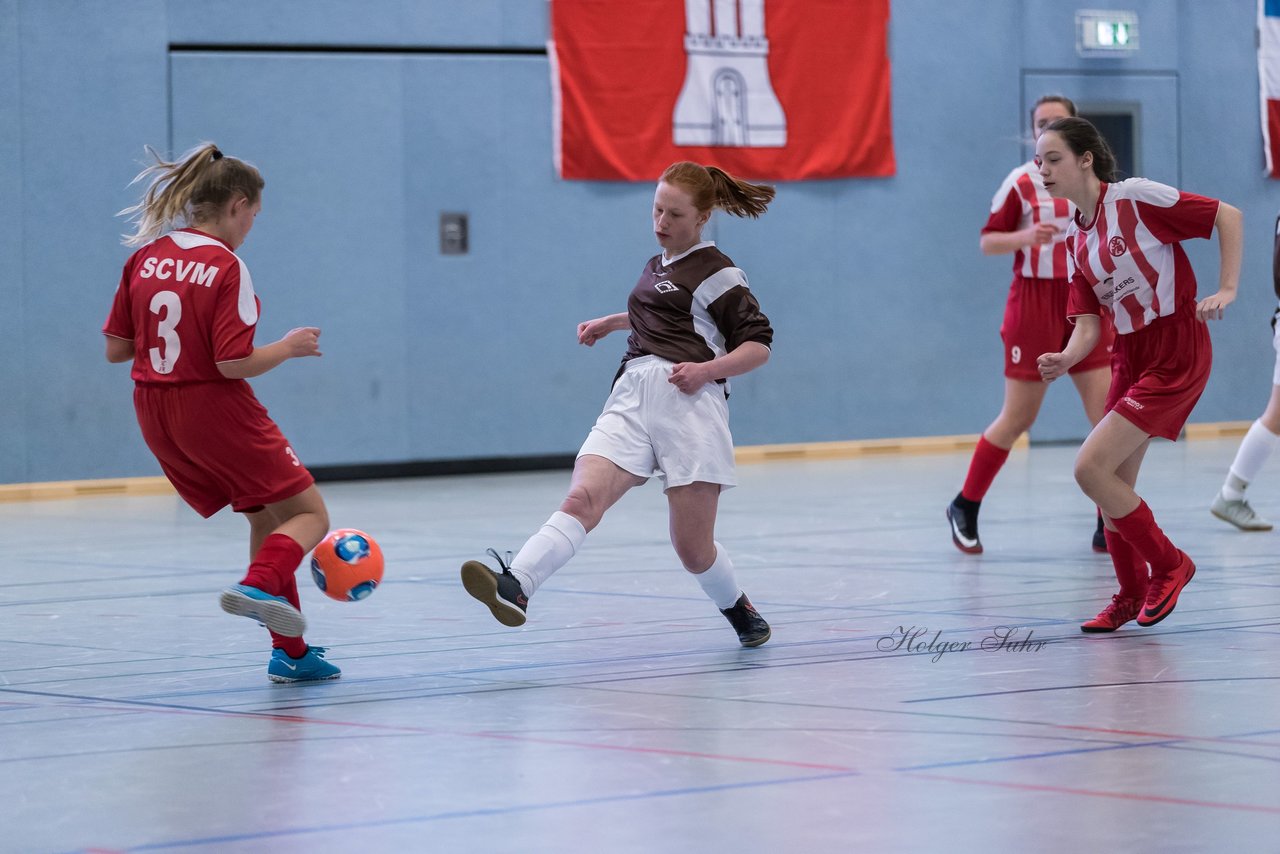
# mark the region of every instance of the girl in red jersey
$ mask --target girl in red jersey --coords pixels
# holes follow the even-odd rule
[[[1107,414],[1084,441],[1076,460],[1075,476],[1082,489],[1103,511],[1109,549],[1121,588],[1107,607],[1080,627],[1086,632],[1111,632],[1134,618],[1142,627],[1159,623],[1175,609],[1180,593],[1196,572],[1192,559],[1173,545],[1157,525],[1148,506],[1133,489],[1152,435],[1175,440],[1208,381],[1212,358],[1207,320],[1220,317],[1236,296],[1242,252],[1242,214],[1231,205],[1137,177],[1114,184],[1115,160],[1105,141],[1089,121],[1065,117],[1048,125],[1037,143],[1037,159],[1044,184],[1053,197],[1070,199],[1078,209],[1067,238],[1076,265],[1068,311],[1076,326],[1065,349],[1038,357],[1039,370],[1047,382],[1063,375],[1097,344],[1103,312],[1112,315],[1117,333]],[[1179,241],[1210,237],[1216,228],[1221,258],[1218,291],[1196,303],[1196,279]]]
[[[157,162],[134,180],[151,179],[142,201],[121,213],[137,216],[137,230],[123,242],[140,247],[126,263],[105,328],[107,361],[132,361],[135,409],[144,439],[180,496],[206,519],[229,504],[250,521],[250,564],[242,582],[223,591],[219,602],[225,611],[258,620],[270,630],[274,645],[267,676],[278,683],[338,678],[340,670],[322,658],[323,648],[307,646],[294,573],[305,553],[314,548],[329,529],[326,507],[309,474],[245,381],[296,357],[319,356],[317,328],[296,328],[275,343],[255,348],[253,341],[260,306],[247,268],[234,252],[248,236],[261,206],[262,177],[254,166],[223,154],[213,143],[204,143],[170,164],[148,149]],[[165,231],[181,221],[188,227]]]
[[[1013,169],[997,191],[979,242],[984,254],[1014,254],[1014,273],[1001,330],[1005,351],[1005,395],[1001,412],[982,434],[975,449],[963,487],[946,510],[955,546],[965,553],[978,554],[984,550],[978,534],[978,514],[981,502],[1017,440],[1034,424],[1047,390],[1032,359],[1040,353],[1065,346],[1071,330],[1065,313],[1069,291],[1065,228],[1074,209],[1067,199],[1053,198],[1046,192],[1033,161]],[[1101,419],[1110,377],[1110,352],[1114,331],[1104,320],[1102,333],[1093,350],[1070,371],[1090,423],[1094,425]],[[1033,138],[1038,139],[1044,127],[1057,118],[1077,115],[1074,103],[1061,95],[1045,95],[1036,102],[1031,113]],[[1092,542],[1094,550],[1106,551],[1100,512]]]
[[[588,347],[612,332],[630,330],[628,347],[605,407],[578,454],[569,492],[560,507],[507,565],[492,548],[500,573],[475,560],[464,563],[460,571],[465,589],[506,626],[523,625],[528,600],[543,582],[574,556],[584,539],[621,495],[655,475],[662,479],[669,506],[671,540],[680,561],[733,626],[743,647],[759,646],[770,638],[770,628],[738,585],[729,555],[713,536],[720,491],[735,485],[733,445],[728,426],[727,379],[761,367],[769,357],[773,330],[750,291],[744,273],[700,234],[715,207],[738,216],[758,217],[774,197],[774,188],[743,182],[714,167],[682,161],[666,169],[657,187],[652,211],[654,232],[663,252],[649,260],[629,298],[627,312],[583,322],[578,327],[578,341]]]

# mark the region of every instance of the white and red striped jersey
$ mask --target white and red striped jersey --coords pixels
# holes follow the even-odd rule
[[[126,263],[103,332],[109,336],[134,342],[135,354],[131,376],[137,382],[170,383],[226,381],[216,363],[247,358],[254,350],[253,340],[260,308],[247,267],[225,243],[206,233],[188,228],[173,231],[138,249]]]
[[[1064,279],[1069,277],[1068,254],[1064,240],[1070,220],[1076,210],[1070,201],[1050,197],[1034,162],[1029,162],[1013,170],[1005,179],[993,198],[989,218],[981,233],[1018,231],[1043,222],[1052,222],[1058,225],[1059,232],[1051,243],[1021,248],[1014,253],[1013,272],[1025,278],[1047,278]]]
[[[1211,237],[1220,201],[1189,193],[1143,178],[1132,178],[1113,184],[1102,183],[1092,222],[1085,228],[1078,213],[1067,234],[1075,266],[1067,315],[1100,314],[1104,307],[1112,314],[1118,335],[1141,330],[1157,318],[1194,310],[1196,299],[1196,279],[1180,240]]]

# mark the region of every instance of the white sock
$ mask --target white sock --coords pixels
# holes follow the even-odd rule
[[[717,552],[715,561],[708,569],[701,573],[695,573],[694,576],[706,594],[721,611],[731,608],[743,593],[737,582],[733,565],[727,552],[721,544],[714,542]]]
[[[571,515],[557,510],[533,536],[529,538],[512,561],[510,570],[519,581],[526,596],[531,597],[546,580],[573,557],[585,538],[587,533],[581,522]]]
[[[1242,500],[1245,487],[1254,480],[1273,452],[1280,438],[1265,427],[1260,420],[1256,420],[1252,425],[1242,441],[1230,470],[1230,474],[1223,488],[1223,496],[1229,500]],[[1232,482],[1233,475],[1239,482]]]

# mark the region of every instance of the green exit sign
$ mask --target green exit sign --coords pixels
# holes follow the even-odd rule
[[[1107,10],[1103,11],[1081,10],[1076,13],[1077,29],[1077,51],[1082,56],[1090,57],[1131,55],[1137,51],[1139,46],[1138,16],[1135,12]]]

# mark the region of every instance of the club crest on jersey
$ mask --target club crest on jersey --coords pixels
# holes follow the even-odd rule
[[[679,291],[678,286],[668,281],[658,281],[653,285],[657,291],[661,293],[669,293]]]
[[[1127,245],[1124,239],[1119,236],[1115,236],[1110,239],[1108,246],[1111,256],[1118,257],[1124,254],[1127,249]]]

